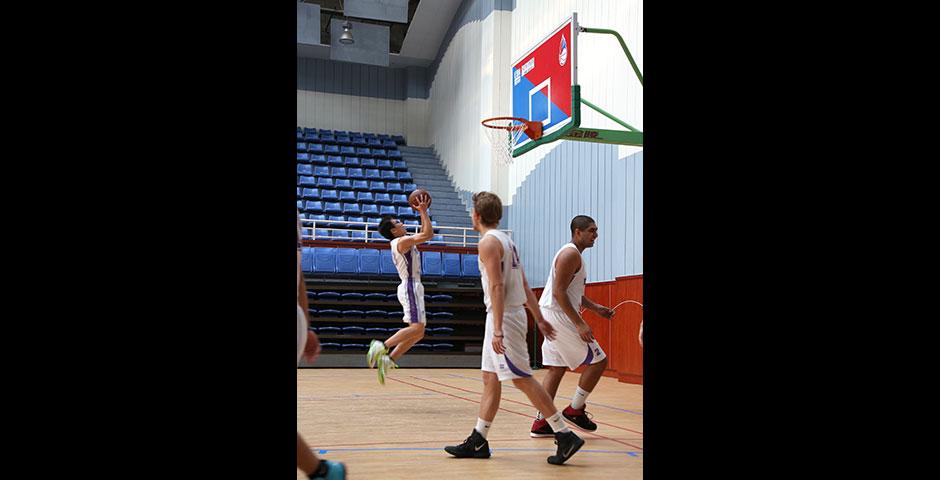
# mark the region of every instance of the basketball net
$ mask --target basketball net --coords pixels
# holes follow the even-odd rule
[[[481,122],[484,127],[484,131],[491,145],[493,156],[501,165],[509,166],[513,164],[512,150],[523,134],[527,134],[531,138],[536,139],[541,136],[541,122],[530,122],[520,118],[508,117],[496,117],[494,118],[486,119]]]

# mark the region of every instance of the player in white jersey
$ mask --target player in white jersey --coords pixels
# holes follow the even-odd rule
[[[404,311],[403,321],[409,326],[401,329],[385,341],[373,340],[367,353],[367,362],[370,368],[377,365],[380,384],[385,384],[385,377],[388,369],[397,368],[396,361],[402,356],[416,343],[425,336],[426,316],[424,301],[424,289],[421,280],[421,256],[416,246],[433,238],[433,229],[427,210],[431,199],[427,194],[416,196],[419,203],[414,207],[421,215],[421,231],[414,235],[408,235],[404,225],[400,220],[385,215],[378,226],[379,233],[391,241],[390,246],[393,261],[402,281],[398,288],[397,294]]]
[[[445,451],[459,458],[490,458],[490,451],[486,436],[499,407],[502,381],[512,380],[514,385],[523,392],[536,407],[547,414],[547,421],[554,431],[558,448],[556,454],[547,458],[549,463],[559,465],[565,462],[586,443],[568,428],[544,387],[532,377],[526,343],[527,319],[524,306],[529,308],[535,318],[537,326],[547,338],[554,338],[555,332],[551,325],[543,319],[537,305],[537,299],[528,286],[517,249],[507,234],[497,229],[502,213],[502,204],[498,196],[489,192],[478,192],[473,197],[474,206],[472,214],[473,226],[481,235],[478,247],[482,285],[487,313],[481,367],[484,385],[477,424],[469,437],[461,445],[445,447]]]
[[[314,361],[320,352],[320,345],[316,334],[308,330],[308,322],[307,313],[308,305],[305,284],[302,273],[301,265],[302,249],[300,220],[298,211],[297,220],[297,310],[297,357],[298,367],[302,355],[310,364]],[[309,479],[342,480],[346,478],[344,463],[318,459],[298,431],[297,438],[297,465]]]
[[[582,365],[588,366],[581,374],[571,404],[562,411],[562,415],[570,422],[585,431],[595,431],[597,426],[585,412],[585,403],[588,396],[597,384],[608,364],[607,356],[594,337],[591,328],[580,315],[580,307],[589,309],[605,318],[612,318],[613,310],[593,302],[584,295],[587,273],[587,269],[582,257],[582,251],[593,246],[598,236],[596,223],[591,217],[580,215],[573,218],[570,225],[572,239],[556,253],[539,304],[542,315],[554,328],[557,336],[553,339],[545,339],[542,345],[543,363],[549,370],[543,381],[543,385],[553,400],[566,369],[575,369]],[[529,436],[536,437],[552,436],[553,432],[540,412],[537,416]]]

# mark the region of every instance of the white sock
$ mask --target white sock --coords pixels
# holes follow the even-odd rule
[[[537,411],[537,413],[536,420],[540,420],[545,418],[540,411]]]
[[[573,409],[578,410],[584,408],[586,401],[587,397],[591,392],[583,390],[582,388],[578,387],[572,399],[571,406]]]
[[[555,414],[549,417],[546,417],[546,419],[549,424],[554,432],[558,433],[562,433],[570,431],[570,430],[562,419],[562,416],[560,412],[556,412]]]
[[[486,439],[491,423],[484,420],[478,417],[477,423],[475,429],[484,439]]]

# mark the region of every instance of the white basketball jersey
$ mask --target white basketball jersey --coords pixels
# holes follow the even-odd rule
[[[421,282],[421,256],[415,245],[404,254],[400,253],[398,249],[398,244],[402,237],[399,237],[392,240],[390,244],[393,262],[403,283],[416,281]]]
[[[560,254],[568,248],[574,249],[577,253],[581,264],[567,288],[566,293],[570,302],[572,307],[577,311],[580,307],[585,288],[587,273],[583,258],[577,248],[573,243],[567,243],[557,252],[553,259],[549,275],[539,302],[540,307],[546,308],[562,312],[563,310],[554,297],[553,291],[555,276],[555,264]]]
[[[497,238],[501,243],[503,252],[501,260],[503,281],[505,287],[504,310],[521,307],[526,303],[526,296],[522,275],[522,265],[515,245],[506,233],[496,229],[490,229],[484,236],[491,235]],[[488,313],[491,307],[489,280],[482,261],[478,260],[484,294],[484,302]]]

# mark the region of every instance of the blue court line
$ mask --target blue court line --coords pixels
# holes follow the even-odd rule
[[[319,454],[325,454],[332,451],[336,452],[343,451],[442,451],[442,447],[432,447],[428,448],[422,447],[390,447],[386,448],[347,448],[321,449],[316,452]],[[642,452],[629,451],[599,450],[583,449],[578,452],[617,454],[625,454],[632,457],[638,457]],[[500,448],[496,449],[490,449],[491,452],[508,451],[529,451],[554,453],[555,449],[521,448]]]
[[[612,406],[607,405],[589,401],[585,403],[593,406],[597,406],[633,414],[643,416],[643,413]],[[453,377],[475,380],[479,382],[484,381],[480,378],[476,378],[463,376],[455,374],[446,374]],[[556,395],[556,397],[571,400],[571,397],[564,396],[560,395]],[[504,387],[508,387],[519,390],[515,387],[504,382]]]

